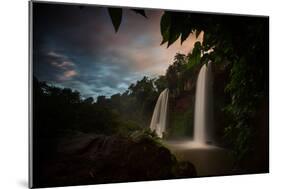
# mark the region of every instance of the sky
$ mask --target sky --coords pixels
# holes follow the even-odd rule
[[[188,39],[181,45],[179,40],[167,49],[167,44],[160,45],[162,39],[160,29],[160,21],[163,10],[146,10],[148,19],[128,9],[123,9],[123,15],[121,24],[117,33],[115,31],[106,7],[86,6],[71,5],[35,3],[33,7],[33,71],[35,76],[40,80],[60,87],[71,88],[80,92],[83,98],[91,97],[95,98],[100,95],[104,95],[108,97],[114,94],[125,92],[129,85],[141,79],[145,76],[154,77],[165,74],[167,68],[171,64],[176,53],[182,53],[187,54],[192,50],[194,43],[198,40],[202,40],[202,34],[196,39],[195,35],[190,35]]]

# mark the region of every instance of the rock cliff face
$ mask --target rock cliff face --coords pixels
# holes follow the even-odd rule
[[[57,155],[47,161],[41,162],[39,175],[40,175],[39,181],[35,186],[45,187],[54,186],[92,184],[100,183],[121,182],[138,181],[195,177],[196,175],[196,171],[193,165],[188,162],[182,163],[178,163],[176,159],[167,148],[148,138],[139,136],[137,139],[127,138],[116,136],[107,136],[84,134],[80,134],[63,140],[58,146]]]
[[[180,94],[180,95],[176,97],[172,97],[168,100],[170,100],[168,118],[168,123],[167,138],[173,139],[174,138],[181,138],[192,137],[193,133],[193,127],[194,107],[194,94],[193,90],[191,91],[187,91]]]

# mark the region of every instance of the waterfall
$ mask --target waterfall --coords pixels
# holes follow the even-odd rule
[[[163,136],[163,132],[165,132],[167,119],[168,100],[169,89],[166,89],[162,91],[159,96],[155,107],[153,113],[152,119],[150,124],[150,128],[151,130],[156,132],[156,133],[161,139]]]
[[[197,80],[196,86],[195,107],[194,128],[194,142],[202,144],[208,143],[212,143],[213,141],[212,137],[213,117],[213,98],[212,91],[213,93],[212,86],[212,77],[211,62],[207,63],[209,64],[204,64],[200,70]]]

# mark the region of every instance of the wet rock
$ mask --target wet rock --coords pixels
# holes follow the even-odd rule
[[[188,162],[180,162],[176,167],[176,169],[175,174],[176,178],[181,178],[192,177],[196,177],[197,175],[196,169],[194,165],[192,163]]]
[[[121,182],[153,180],[193,177],[197,175],[194,166],[190,163],[178,163],[174,155],[166,148],[153,140],[146,138],[128,138],[117,136],[85,135],[80,135],[64,139],[58,146],[58,153],[56,157],[47,162],[43,162],[40,182],[37,184],[41,187],[54,186],[90,184],[100,183]]]

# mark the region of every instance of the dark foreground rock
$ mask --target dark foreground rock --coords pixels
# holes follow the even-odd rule
[[[196,171],[193,165],[188,162],[182,163],[178,163],[175,157],[171,154],[169,150],[160,144],[151,139],[138,136],[131,138],[130,137],[90,135],[80,134],[63,140],[58,146],[58,152],[56,156],[49,160],[41,163],[40,174],[37,185],[38,187],[71,185],[94,184],[100,183],[123,182],[180,178],[196,177]]]

